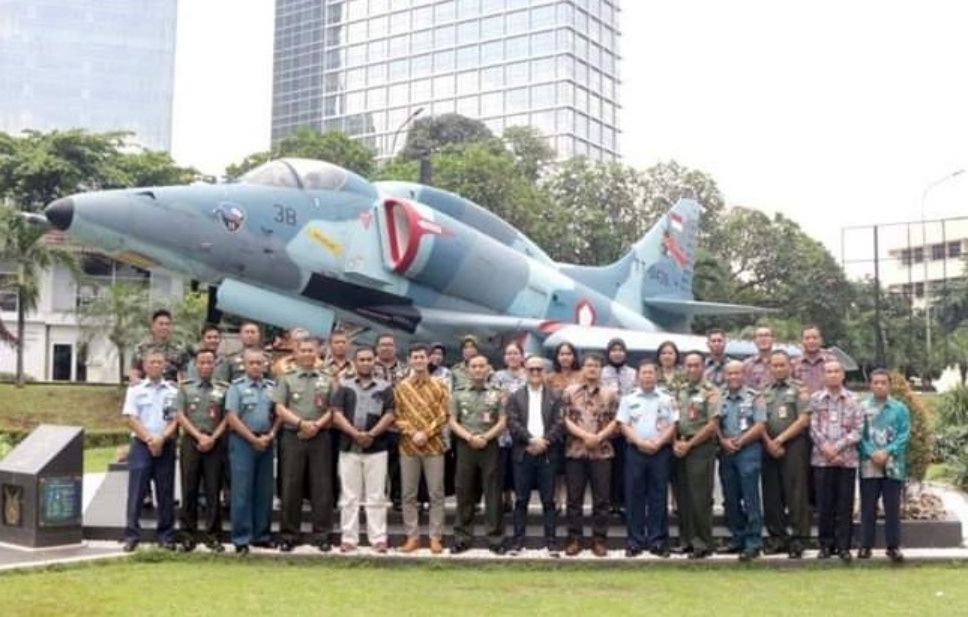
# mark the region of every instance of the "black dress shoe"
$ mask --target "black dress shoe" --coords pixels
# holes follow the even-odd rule
[[[193,552],[197,546],[197,542],[194,540],[184,540],[180,545],[179,550],[182,552]]]
[[[279,551],[285,553],[289,553],[293,551],[295,547],[292,541],[284,540],[279,544]]]
[[[696,560],[700,559],[704,559],[713,553],[708,549],[698,549],[692,551],[687,558]]]
[[[323,540],[325,541],[320,541],[316,543],[316,547],[320,552],[324,553],[328,553],[332,551],[332,546],[330,542]]]
[[[638,556],[642,554],[643,550],[638,547],[628,547],[625,551],[625,556],[629,558],[633,558]]]
[[[253,542],[252,541],[251,546],[258,548],[269,549],[275,549],[278,545],[272,540],[267,540],[263,541]]]
[[[451,554],[455,555],[463,553],[469,550],[470,548],[469,544],[462,542],[457,542],[451,546],[450,551]]]
[[[788,554],[788,559],[801,559],[803,556],[803,549],[798,547],[794,548],[791,548]]]
[[[250,550],[248,545],[235,545],[235,550],[236,554],[243,555],[247,555]]]
[[[834,553],[830,548],[824,547],[818,551],[817,558],[822,560],[831,558]]]
[[[139,543],[137,540],[126,540],[123,545],[123,551],[129,553],[135,551]]]
[[[859,549],[857,556],[858,559],[870,559],[872,555],[871,549],[866,547]]]
[[[849,549],[842,549],[837,552],[839,557],[843,562],[848,563],[852,561],[853,557]]]
[[[495,544],[489,546],[490,552],[495,555],[502,555],[506,554],[507,550],[503,544]]]
[[[663,558],[667,558],[671,556],[671,552],[669,548],[665,546],[658,546],[650,548],[649,552],[653,555]]]
[[[903,563],[904,559],[903,555],[898,548],[891,548],[886,550],[886,554],[892,563],[897,563],[895,564]]]

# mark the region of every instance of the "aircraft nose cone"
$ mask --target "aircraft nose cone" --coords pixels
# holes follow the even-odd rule
[[[70,198],[61,198],[54,201],[47,206],[44,213],[52,226],[58,230],[65,231],[69,228],[72,222],[74,211],[74,201]]]

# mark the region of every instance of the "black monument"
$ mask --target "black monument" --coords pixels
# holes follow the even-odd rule
[[[31,548],[42,548],[78,544],[83,541],[82,524],[83,450],[84,436],[82,427],[47,425],[40,425],[0,462],[0,542]]]

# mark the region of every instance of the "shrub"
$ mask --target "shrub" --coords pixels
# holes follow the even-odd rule
[[[896,372],[891,374],[891,395],[905,404],[910,411],[910,424],[911,430],[906,459],[907,467],[907,478],[909,482],[921,484],[924,480],[928,467],[933,460],[935,435],[931,415],[922,397],[916,396],[902,374]]]

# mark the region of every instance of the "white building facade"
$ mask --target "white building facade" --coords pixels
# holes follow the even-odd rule
[[[77,307],[111,285],[125,283],[149,286],[152,306],[165,303],[166,299],[183,297],[183,281],[164,270],[148,271],[116,261],[98,253],[79,251],[79,261],[84,274],[77,281],[68,270],[60,267],[40,273],[37,309],[26,313],[24,367],[25,375],[37,381],[69,381],[99,383],[119,383],[118,354],[105,337],[93,337],[79,324]],[[0,316],[10,332],[15,334],[17,325],[17,300],[15,292],[0,290]],[[0,343],[0,372],[13,374],[16,370],[16,350],[13,346]],[[17,275],[12,264],[0,262],[0,283]],[[144,324],[147,337],[148,324]]]

